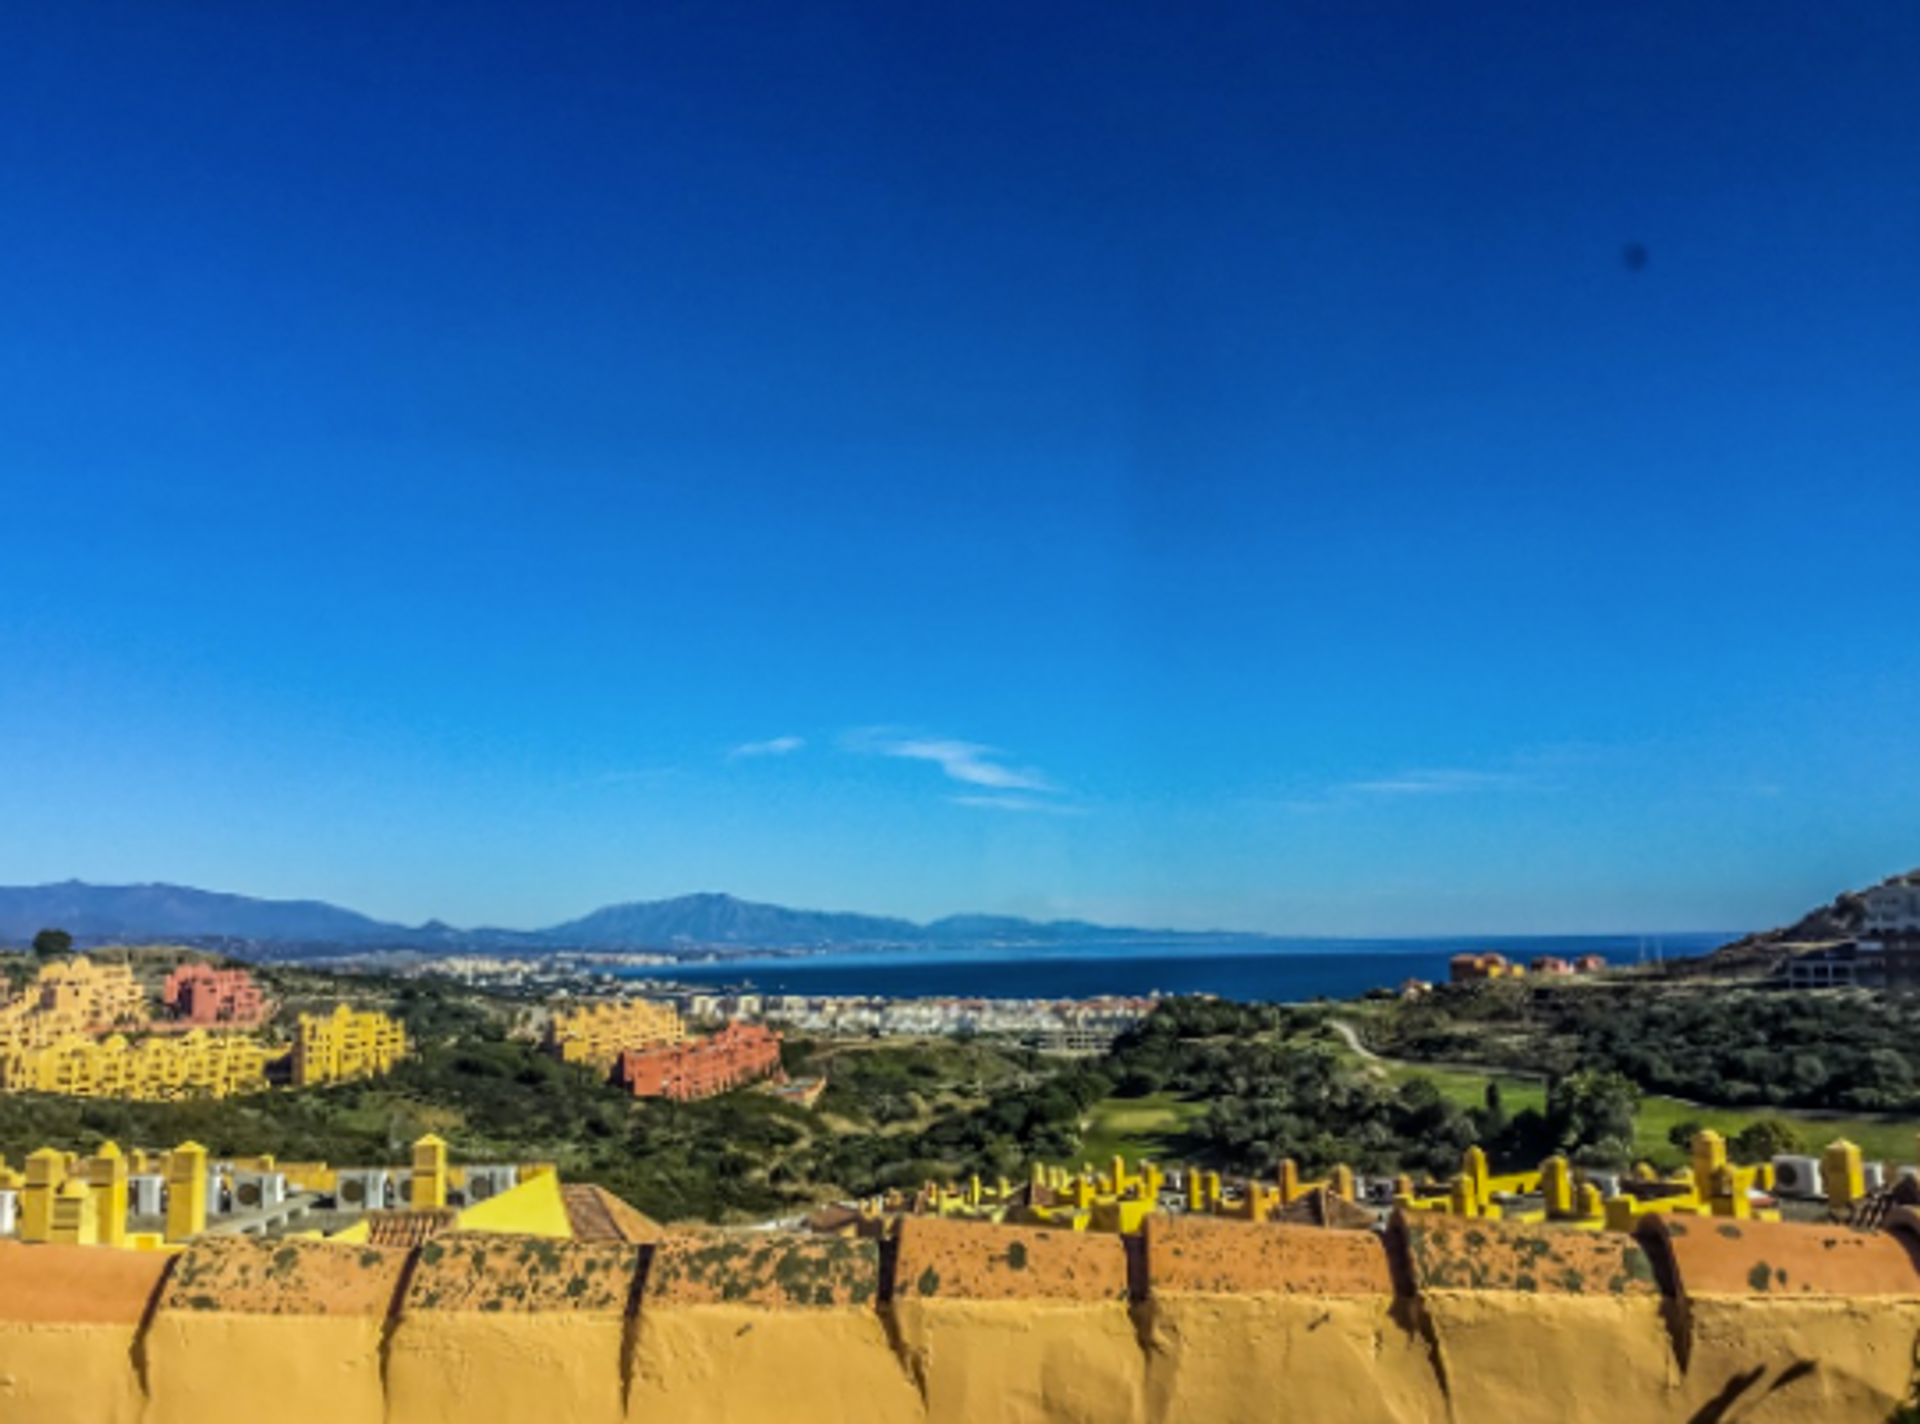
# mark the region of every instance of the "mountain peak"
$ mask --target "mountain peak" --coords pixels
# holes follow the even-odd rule
[[[107,886],[72,881],[32,887],[0,887],[0,939],[24,945],[39,929],[60,926],[84,941],[218,938],[288,943],[430,948],[443,951],[455,946],[539,950],[563,947],[658,949],[695,946],[751,948],[821,948],[839,945],[937,945],[992,940],[1020,942],[1096,935],[1178,937],[1174,932],[1108,929],[1072,920],[1044,924],[1004,915],[960,914],[922,925],[902,918],[782,907],[708,890],[668,899],[611,904],[578,919],[540,930],[458,929],[435,917],[412,929],[315,900],[270,900],[159,883]]]

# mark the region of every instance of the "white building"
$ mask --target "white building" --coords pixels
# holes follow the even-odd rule
[[[1863,933],[1869,936],[1920,934],[1920,881],[1909,876],[1891,880],[1867,890],[1863,896],[1865,911]]]

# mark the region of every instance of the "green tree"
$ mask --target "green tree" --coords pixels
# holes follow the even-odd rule
[[[1684,1151],[1689,1151],[1694,1137],[1703,1129],[1704,1123],[1690,1119],[1680,1122],[1668,1130],[1667,1139],[1670,1144]]]
[[[1484,1106],[1474,1117],[1475,1127],[1483,1145],[1498,1144],[1510,1129],[1510,1117],[1505,1105],[1501,1086],[1498,1081],[1489,1080],[1484,1091]]]
[[[1616,1072],[1580,1071],[1551,1081],[1547,1097],[1547,1117],[1561,1148],[1568,1151],[1603,1144],[1631,1143],[1634,1135],[1634,1121],[1641,1096],[1633,1081]]]
[[[43,961],[50,961],[69,955],[73,947],[73,936],[64,930],[56,928],[44,928],[35,935],[32,944],[33,953]]]
[[[1778,1117],[1756,1119],[1729,1142],[1730,1154],[1739,1162],[1750,1163],[1770,1161],[1774,1156],[1803,1153],[1806,1149],[1805,1139],[1792,1122]]]

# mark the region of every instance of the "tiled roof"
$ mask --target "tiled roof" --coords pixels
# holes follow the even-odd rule
[[[387,1247],[411,1247],[419,1245],[441,1232],[454,1228],[459,1213],[452,1209],[407,1210],[375,1211],[368,1214],[368,1241],[371,1245]]]
[[[1852,1207],[1847,1224],[1859,1230],[1879,1230],[1884,1228],[1893,1210],[1898,1207],[1920,1207],[1920,1182],[1909,1176],[1901,1176],[1893,1183],[1881,1190],[1868,1195]]]
[[[649,1243],[658,1240],[663,1233],[658,1224],[623,1200],[599,1187],[591,1185],[564,1185],[562,1189],[563,1203],[570,1222],[575,1240],[586,1242],[620,1242]]]

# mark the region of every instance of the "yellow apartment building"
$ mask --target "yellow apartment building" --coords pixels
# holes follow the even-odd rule
[[[98,964],[84,957],[43,967],[27,994],[38,998],[41,1013],[75,1014],[88,1032],[144,1026],[150,1016],[146,996],[128,964]]]
[[[0,1053],[0,1089],[138,1101],[164,1101],[203,1097],[220,1098],[268,1089],[267,1064],[284,1054],[246,1036],[193,1031],[177,1036],[131,1042],[119,1034],[96,1040],[74,1034],[49,1046]]]
[[[45,966],[23,992],[0,1004],[0,1054],[49,1047],[70,1037],[145,1027],[149,1011],[144,993],[127,964],[97,964],[82,957],[71,961]]]
[[[679,1013],[669,1005],[631,998],[587,1005],[573,1011],[554,1014],[547,1025],[545,1047],[563,1061],[610,1071],[621,1052],[683,1042],[687,1035]]]
[[[384,1074],[406,1054],[408,1046],[404,1029],[399,1022],[378,1011],[355,1011],[343,1003],[328,1015],[299,1015],[293,1058],[293,1086],[300,1087]]]

